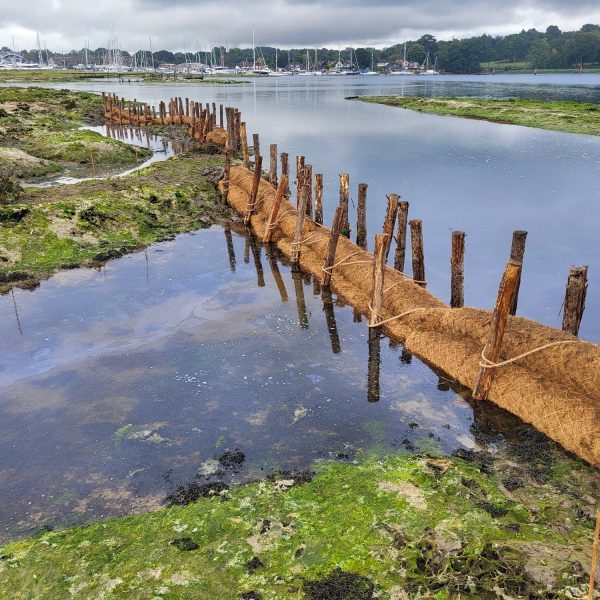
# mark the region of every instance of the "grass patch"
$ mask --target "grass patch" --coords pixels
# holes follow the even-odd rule
[[[360,97],[360,101],[399,107],[424,112],[484,120],[498,123],[518,125],[578,134],[600,135],[600,105],[570,102],[546,102],[516,99],[499,100],[471,98],[431,98],[382,96],[380,97]]]
[[[579,499],[571,495],[571,478],[552,480],[534,490],[530,484],[510,493],[500,482],[508,470],[516,468],[513,461],[494,466],[498,458],[480,460],[423,456],[389,456],[358,463],[321,463],[314,479],[299,486],[276,480],[223,489],[184,506],[173,506],[155,513],[107,520],[93,525],[44,534],[0,547],[0,595],[13,598],[47,597],[52,598],[217,598],[236,600],[240,598],[357,598],[455,598],[474,599],[504,597],[551,598],[583,598],[594,521],[582,517],[581,484],[578,480]],[[569,460],[576,478],[587,468]]]

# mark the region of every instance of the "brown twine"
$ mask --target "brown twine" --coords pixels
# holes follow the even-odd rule
[[[364,252],[363,250],[359,250],[348,255],[330,267],[322,267],[323,272],[331,274],[334,268],[342,265],[349,266],[347,265],[355,264],[372,263],[372,260],[368,260],[354,261],[347,263],[345,261],[354,256],[360,254]]]
[[[584,344],[590,343],[579,340],[564,340],[549,343],[526,352],[507,360],[496,363],[494,363],[487,358],[484,353],[485,349],[481,351],[481,361],[479,362],[479,366],[485,369],[502,367],[516,362],[526,357],[554,346],[579,343]]]
[[[396,320],[415,312],[421,311],[428,310],[427,308],[420,307],[418,308],[411,309],[400,314],[386,319],[375,324],[369,324],[368,327],[373,328],[382,326],[394,320]],[[374,309],[369,302],[369,308],[372,312]],[[376,315],[381,318],[379,314]]]
[[[280,214],[276,220],[270,225],[267,226],[267,230],[272,231],[276,226],[282,222],[285,217],[289,214],[296,213],[297,211],[293,209],[287,209],[287,210]]]

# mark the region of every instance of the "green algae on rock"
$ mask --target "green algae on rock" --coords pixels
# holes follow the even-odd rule
[[[548,102],[518,99],[444,98],[402,97],[394,96],[354,97],[359,101],[399,107],[423,112],[477,119],[506,124],[511,124],[578,134],[600,135],[600,105],[572,102]]]
[[[201,169],[219,172],[221,157],[194,152],[154,164],[127,177],[83,182],[74,185],[45,188],[24,188],[16,202],[0,209],[0,282],[6,287],[16,284],[28,287],[59,269],[96,264],[146,246],[155,241],[168,238],[180,233],[205,227],[229,214],[220,201],[212,183],[197,173]]]
[[[388,599],[437,598],[585,598],[593,522],[581,514],[584,486],[579,482],[579,499],[572,496],[570,484],[555,473],[545,485],[523,487],[540,488],[539,497],[507,491],[499,479],[517,468],[513,461],[466,452],[465,459],[428,456],[387,456],[354,463],[320,462],[316,477],[307,483],[289,487],[272,480],[248,484],[200,498],[197,502],[148,514],[114,519],[8,544],[0,549],[0,594],[7,597],[204,598],[236,599],[241,598],[384,598]],[[565,463],[575,471],[587,472],[588,468],[569,458]],[[554,499],[551,512],[544,496],[552,494]]]

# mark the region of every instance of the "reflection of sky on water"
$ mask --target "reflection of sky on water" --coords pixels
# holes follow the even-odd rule
[[[6,533],[22,530],[47,519],[61,523],[154,506],[171,490],[169,482],[186,481],[224,448],[241,448],[247,455],[247,469],[237,477],[259,476],[261,469],[301,467],[316,459],[364,451],[433,448],[447,451],[474,443],[469,430],[472,409],[450,389],[438,389],[438,377],[417,360],[402,354],[401,348],[382,338],[379,402],[367,401],[368,330],[365,322],[356,322],[352,309],[339,303],[335,295],[327,302],[315,293],[311,278],[290,272],[289,268],[257,245],[244,262],[245,239],[235,234],[231,237],[237,264],[232,272],[223,230],[217,227],[156,245],[143,252],[110,262],[100,271],[81,269],[58,274],[32,292],[16,290],[14,297],[22,329],[17,326],[12,295],[0,296],[0,317],[6,324],[0,376],[0,452],[4,459],[0,474],[0,521]],[[260,260],[265,286],[258,287],[254,257]]]
[[[383,222],[387,194],[394,191],[411,202],[410,217],[423,219],[427,279],[431,291],[442,299],[449,299],[450,231],[454,229],[466,231],[465,298],[467,305],[492,308],[503,265],[509,254],[512,230],[529,230],[519,310],[525,316],[558,327],[561,321],[560,313],[569,266],[577,264],[590,265],[588,301],[581,331],[582,337],[600,340],[600,278],[593,276],[600,264],[600,248],[597,239],[600,151],[600,139],[428,114],[343,100],[348,95],[394,95],[520,97],[544,100],[600,101],[600,75],[496,75],[492,76],[354,77],[300,77],[253,79],[247,84],[219,86],[207,84],[145,84],[110,81],[68,84],[72,89],[103,90],[153,103],[179,95],[195,100],[238,106],[248,124],[248,133],[260,132],[262,149],[274,142],[293,159],[295,154],[304,154],[316,173],[323,172],[325,221],[329,223],[338,197],[338,173],[349,172],[353,200],[358,182],[368,182],[368,218],[370,243]]]

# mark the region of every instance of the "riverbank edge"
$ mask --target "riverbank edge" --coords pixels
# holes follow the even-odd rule
[[[507,100],[471,98],[447,97],[425,98],[419,97],[374,96],[355,96],[346,99],[402,108],[422,112],[487,121],[502,124],[509,124],[568,133],[600,136],[600,106],[592,104],[571,102],[545,102],[532,100],[512,99]]]
[[[586,598],[586,581],[593,529],[593,508],[579,486],[577,500],[572,492],[589,468],[574,460],[548,465],[544,482],[540,471],[488,453],[463,450],[453,457],[430,455],[400,455],[372,456],[356,462],[343,455],[339,460],[316,463],[315,472],[279,473],[263,481],[232,487],[198,478],[171,496],[172,506],[153,513],[116,518],[55,532],[42,532],[39,536],[0,547],[0,594],[12,597],[68,597],[146,598],[167,597],[243,599],[310,598],[340,597],[367,599],[376,597],[396,600],[414,598],[481,598],[499,592],[534,598]]]

